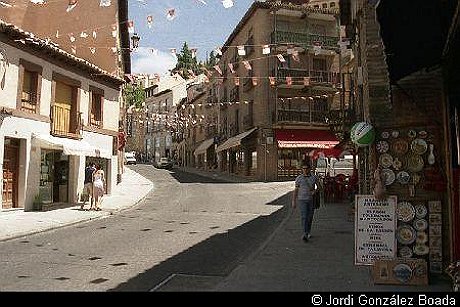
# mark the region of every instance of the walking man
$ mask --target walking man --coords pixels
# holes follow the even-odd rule
[[[295,209],[298,204],[300,208],[301,220],[303,233],[302,238],[307,243],[311,236],[311,229],[313,218],[314,210],[313,197],[316,192],[316,187],[317,179],[315,175],[311,173],[311,166],[308,164],[302,164],[302,174],[298,176],[295,180],[295,188],[293,193],[292,202],[292,207]]]
[[[85,169],[85,173],[84,186],[83,193],[85,197],[83,204],[81,206],[81,210],[83,210],[86,203],[86,201],[90,201],[90,209],[94,208],[93,207],[94,202],[93,191],[93,175],[96,170],[95,164],[93,163],[89,163]]]

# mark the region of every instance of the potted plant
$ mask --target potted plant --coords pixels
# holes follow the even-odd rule
[[[36,211],[42,211],[42,207],[43,203],[42,198],[39,192],[34,198],[33,205],[33,210]]]

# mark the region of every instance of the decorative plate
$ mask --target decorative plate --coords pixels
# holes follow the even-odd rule
[[[381,133],[381,137],[384,139],[388,139],[390,135],[390,133],[386,131],[385,131]]]
[[[398,227],[396,237],[397,235],[397,241],[402,244],[407,245],[411,244],[415,241],[416,237],[416,233],[414,229],[409,225],[405,224]]]
[[[381,140],[382,141],[378,141],[376,145],[376,148],[379,153],[384,153],[388,151],[389,147],[389,146],[388,142]]]
[[[393,138],[397,138],[399,135],[399,131],[395,130],[394,129],[391,133],[391,135]]]
[[[423,244],[416,244],[413,249],[415,254],[418,255],[425,255],[429,253],[429,247],[427,245]]]
[[[390,154],[386,153],[382,153],[384,154],[380,155],[379,161],[381,166],[387,168],[391,166],[392,166],[393,162],[393,158]]]
[[[396,176],[396,180],[401,184],[408,184],[410,180],[411,177],[410,176],[406,171],[399,171]]]
[[[421,156],[417,155],[410,155],[407,159],[407,170],[409,170],[411,172],[420,172],[422,169],[423,171],[424,163],[423,159]]]
[[[414,228],[418,231],[423,231],[427,229],[428,228],[428,224],[427,220],[423,219],[416,219],[413,224]]]
[[[427,212],[427,207],[425,205],[421,204],[414,205],[416,213],[416,217],[420,219],[426,216]]]
[[[398,264],[393,268],[393,274],[396,279],[402,283],[407,283],[412,277],[412,271],[411,267],[408,264],[402,263]]]
[[[409,130],[408,133],[408,137],[413,138],[415,138],[417,136],[417,132],[414,130]]]
[[[404,202],[399,202],[397,205],[397,216],[398,220],[400,220],[404,222],[408,222],[415,218],[415,209],[413,205],[409,202],[402,201]]]
[[[413,271],[414,272],[414,276],[425,276],[427,273],[427,268],[425,264],[421,263],[417,263]]]
[[[399,256],[403,258],[411,258],[413,254],[412,248],[408,246],[404,246],[399,249]]]
[[[427,132],[423,130],[424,131],[420,131],[418,134],[420,138],[426,138],[428,134]]]
[[[397,156],[393,161],[393,165],[394,169],[399,171],[402,167],[402,162]]]
[[[427,242],[428,242],[428,235],[427,233],[422,231],[418,231],[416,235],[416,243],[419,244],[423,244]]]
[[[385,185],[391,185],[395,180],[395,174],[391,169],[385,168],[386,169],[382,169],[382,173],[383,181]]]
[[[403,139],[398,139],[391,145],[393,152],[397,154],[398,155],[402,155],[407,153],[408,151],[409,146],[408,142]]]
[[[418,138],[411,142],[411,150],[415,153],[419,155],[420,155],[424,154],[427,150],[428,146],[425,140]]]

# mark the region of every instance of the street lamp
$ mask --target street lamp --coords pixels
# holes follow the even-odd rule
[[[139,46],[140,37],[136,34],[138,33],[134,33],[131,37],[131,40],[133,49],[137,49]]]

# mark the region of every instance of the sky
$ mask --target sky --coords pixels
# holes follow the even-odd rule
[[[204,61],[209,53],[218,47],[223,45],[254,0],[233,0],[234,6],[225,9],[221,0],[129,0],[129,19],[134,21],[134,31],[141,37],[138,51],[132,53],[132,73],[156,73],[163,75],[175,66],[176,60],[169,49],[175,48],[179,53],[185,41],[190,48],[197,48],[197,57],[199,61]],[[167,11],[174,7],[176,17],[171,21],[167,19]],[[148,27],[147,16],[152,14],[153,20],[150,28]],[[153,53],[150,49],[157,49],[158,53]]]

